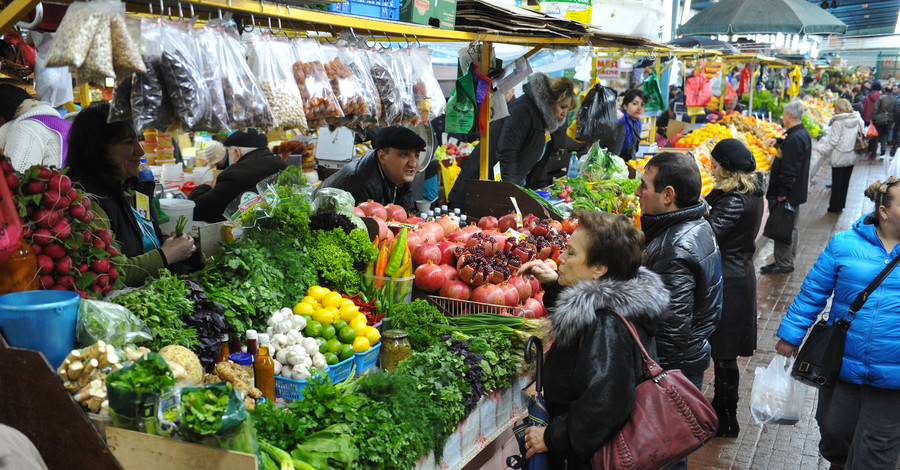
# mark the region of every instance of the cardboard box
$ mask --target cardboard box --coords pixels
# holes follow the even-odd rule
[[[416,24],[428,25],[442,29],[454,30],[455,26],[457,4],[457,0],[401,0],[400,20]]]

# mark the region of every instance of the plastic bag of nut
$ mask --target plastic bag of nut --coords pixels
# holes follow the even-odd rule
[[[433,70],[432,63],[432,50],[424,46],[412,48],[410,58],[413,64],[412,70],[413,94],[420,117],[423,122],[429,122],[445,113],[446,103],[442,90]]]
[[[175,112],[186,130],[192,130],[199,129],[199,125],[209,113],[210,100],[209,91],[193,53],[192,38],[189,28],[193,26],[189,23],[163,20],[161,67],[164,88]]]
[[[252,37],[248,43],[249,54],[248,59],[249,65],[259,82],[261,88],[267,99],[273,114],[276,126],[282,126],[307,131],[307,122],[304,109],[304,103],[290,69],[291,61],[283,58],[293,58],[293,52],[291,44],[285,40],[276,37],[270,34]]]
[[[361,125],[366,122],[377,121],[377,112],[374,98],[365,85],[362,73],[348,49],[325,44],[320,46],[320,55],[324,64],[325,72],[331,84],[332,89],[340,104],[345,117],[338,119],[327,119],[328,125],[350,127]]]
[[[370,74],[380,98],[382,107],[381,112],[380,124],[389,126],[399,124],[402,116],[402,109],[401,96],[400,92],[390,59],[380,52],[370,50],[365,52],[364,56],[367,60]]]
[[[160,19],[142,18],[141,23],[141,32],[142,40],[141,49],[142,59],[147,71],[143,73],[137,73],[132,76],[131,97],[132,116],[136,130],[142,130],[150,128],[167,129],[174,120],[174,113],[165,90],[161,73],[162,35],[162,25]]]
[[[109,21],[104,12],[107,8],[114,12],[117,7],[124,13],[125,4],[115,1],[96,1],[94,2],[74,2],[68,8],[60,24],[55,37],[48,52],[46,67],[53,67],[68,66],[71,72],[74,72],[83,65],[89,53],[98,26],[104,21]]]
[[[412,64],[410,58],[410,49],[402,49],[391,52],[387,56],[391,60],[401,97],[400,103],[402,111],[401,122],[416,125],[420,124],[420,119],[418,111],[416,107],[412,84]]]
[[[303,100],[303,108],[306,113],[306,120],[310,128],[322,127],[329,120],[344,117],[344,113],[341,109],[341,105],[331,88],[331,83],[325,73],[325,67],[319,57],[319,42],[314,39],[302,39],[294,42],[294,64],[291,68],[297,87]]]
[[[208,112],[197,125],[198,128],[212,131],[231,130],[225,114],[227,113],[221,76],[219,70],[219,65],[217,61],[218,54],[208,52],[217,50],[218,44],[218,33],[213,25],[200,28],[194,28],[191,32],[193,39],[190,44],[194,47],[195,56],[202,78],[206,85],[209,92],[210,102]]]
[[[230,120],[229,125],[236,129],[251,127],[262,128],[268,128],[273,126],[274,120],[270,107],[258,83],[249,68],[245,59],[245,53],[236,30],[232,23],[223,27],[224,31],[219,36],[218,61],[222,77],[223,87],[226,109],[226,113]]]

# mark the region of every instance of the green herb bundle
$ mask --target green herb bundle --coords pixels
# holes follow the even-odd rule
[[[308,246],[311,259],[319,275],[320,285],[344,292],[358,292],[361,288],[361,273],[365,268],[366,264],[375,260],[378,253],[363,229],[352,229],[349,234],[339,227],[328,231],[312,230]]]
[[[213,435],[218,431],[222,423],[222,418],[228,405],[230,390],[229,388],[216,389],[207,387],[201,387],[181,394],[181,405],[180,420],[182,425],[186,426],[199,435]]]
[[[176,384],[171,371],[163,359],[148,359],[136,360],[132,366],[110,374],[107,379],[107,386],[120,390],[141,393],[161,392]]]
[[[394,305],[391,315],[391,327],[406,330],[409,334],[410,344],[414,350],[422,350],[440,342],[440,337],[448,331],[449,322],[447,317],[435,307],[421,298],[409,303]]]
[[[124,306],[141,319],[150,328],[153,338],[146,346],[152,350],[158,350],[167,345],[173,344],[195,349],[198,344],[197,331],[185,325],[183,318],[193,313],[194,309],[194,302],[188,298],[188,287],[185,281],[178,279],[176,275],[165,269],[160,269],[158,279],[152,279],[142,287],[115,297],[111,302]]]

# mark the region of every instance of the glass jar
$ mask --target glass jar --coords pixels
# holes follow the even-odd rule
[[[407,331],[398,329],[392,329],[384,332],[381,339],[382,345],[380,350],[379,357],[382,369],[387,370],[392,370],[396,368],[400,361],[409,357],[412,350],[408,337],[409,335]]]
[[[37,257],[27,242],[22,241],[17,249],[10,254],[6,261],[0,264],[0,295],[13,292],[36,290],[39,288],[38,280]]]

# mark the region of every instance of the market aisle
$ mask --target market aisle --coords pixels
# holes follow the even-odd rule
[[[804,278],[834,232],[846,230],[862,214],[871,210],[872,203],[862,195],[868,184],[877,179],[883,179],[884,165],[882,161],[862,161],[855,167],[849,188],[846,209],[840,214],[826,213],[830,190],[824,187],[830,180],[830,167],[823,167],[810,183],[809,202],[802,206],[803,211],[800,229],[801,240],[793,274],[758,276],[758,348],[753,358],[738,358],[742,373],[739,414],[741,433],[737,439],[716,438],[689,458],[690,470],[791,470],[828,469],[828,462],[820,457],[817,450],[819,431],[813,416],[818,396],[812,389],[808,392],[806,407],[801,422],[794,426],[756,425],[750,416],[749,401],[755,367],[766,367],[774,355],[775,333],[784,312],[798,292]],[[772,241],[764,238],[760,241],[755,262],[757,270],[769,262],[772,251]],[[713,375],[711,367],[707,372],[703,391],[712,400]]]

